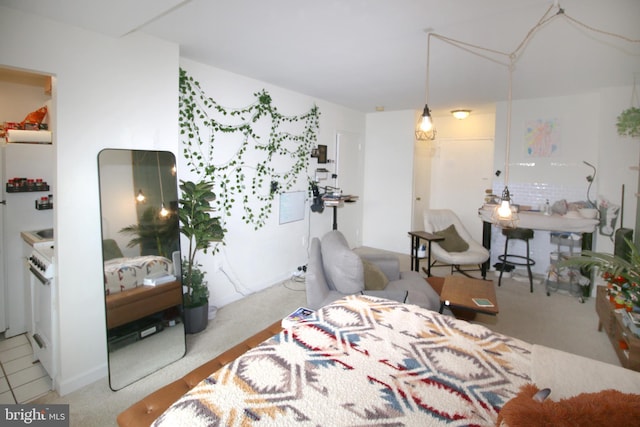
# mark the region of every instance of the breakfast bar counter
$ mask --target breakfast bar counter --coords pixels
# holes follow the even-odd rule
[[[541,212],[527,211],[518,212],[519,221],[518,222],[518,228],[525,228],[539,230],[584,233],[593,233],[596,227],[599,223],[599,219],[590,219],[579,216],[576,211],[574,216],[570,213],[566,215],[560,215],[556,214],[550,215],[546,215]],[[491,217],[493,209],[489,207],[481,207],[478,211],[480,217],[484,223],[491,223]]]
[[[561,215],[557,214],[547,215],[541,212],[527,211],[518,212],[518,228],[559,232],[582,233],[582,250],[592,250],[593,234],[599,223],[598,219],[585,218],[581,216],[576,212],[571,212],[566,215]],[[484,206],[478,210],[478,214],[483,223],[483,234],[482,245],[490,251],[491,245],[491,233],[492,227],[491,218],[493,211],[492,207]],[[489,269],[490,259],[482,265],[483,275]]]

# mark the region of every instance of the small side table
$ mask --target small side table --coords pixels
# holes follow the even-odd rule
[[[441,304],[439,312],[442,313],[445,306],[453,307],[491,315],[498,315],[498,305],[493,281],[476,279],[460,276],[455,276],[451,275],[445,277],[440,297]],[[477,304],[473,299],[487,299],[490,305],[486,306],[482,306]]]
[[[418,252],[420,245],[420,240],[422,239],[427,240],[428,244],[427,253],[427,257],[428,265],[426,270],[427,276],[431,276],[430,269],[431,271],[431,248],[432,242],[436,242],[444,240],[444,237],[437,236],[431,233],[423,231],[411,231],[408,233],[411,237],[411,269],[414,271],[419,271],[419,261]]]

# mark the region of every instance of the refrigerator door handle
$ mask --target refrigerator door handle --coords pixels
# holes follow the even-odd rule
[[[1,202],[0,200],[0,204],[5,205],[6,205],[6,200],[2,200]]]

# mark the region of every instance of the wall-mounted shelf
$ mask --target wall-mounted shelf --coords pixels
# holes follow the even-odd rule
[[[32,179],[26,178],[14,178],[8,180],[5,187],[7,193],[31,192],[50,191],[50,188],[47,182],[42,180],[41,178]]]
[[[48,210],[53,209],[53,203],[37,203],[40,201],[36,200],[35,209],[38,210]]]
[[[28,187],[21,188],[10,186],[7,184],[6,188],[6,192],[9,193],[15,193],[36,192],[45,192],[50,191],[50,187],[47,185],[45,185],[37,187],[32,187],[26,188]]]
[[[13,178],[8,180],[5,186],[7,193],[31,193],[35,191],[49,191],[49,184],[41,178]]]

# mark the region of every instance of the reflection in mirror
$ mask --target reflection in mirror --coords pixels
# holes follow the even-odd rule
[[[182,287],[180,273],[180,255],[177,182],[175,170],[175,157],[171,152],[138,150],[106,149],[98,154],[103,253],[105,303],[110,387],[114,390],[120,389],[182,357],[186,350],[184,327],[182,320]]]

